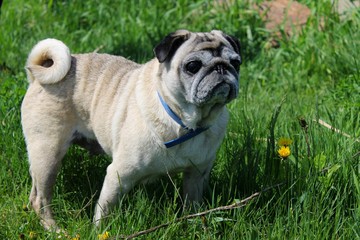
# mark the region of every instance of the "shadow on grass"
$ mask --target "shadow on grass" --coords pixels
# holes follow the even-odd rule
[[[94,208],[100,193],[106,173],[106,168],[111,162],[111,158],[105,155],[91,155],[85,150],[75,147],[71,147],[68,153],[63,160],[63,165],[57,180],[58,193],[62,196],[60,198],[78,205],[79,207],[83,208],[85,214],[90,218],[92,218]],[[250,157],[244,148],[239,151],[231,151],[231,156],[226,164],[226,168],[221,176],[211,176],[209,184],[205,187],[204,196],[204,201],[208,203],[213,207],[220,205],[225,205],[234,200],[244,198],[261,189],[258,183],[257,165],[255,160],[250,165],[242,159]],[[125,205],[139,189],[146,198],[154,201],[160,205],[175,201],[179,212],[183,208],[182,187],[182,173],[169,176],[162,176],[151,182],[144,184],[139,184],[125,196]],[[231,171],[225,170],[230,168]]]

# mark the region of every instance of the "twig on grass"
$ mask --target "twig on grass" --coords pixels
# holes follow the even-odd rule
[[[257,192],[246,198],[238,202],[232,204],[211,209],[198,213],[192,214],[178,218],[174,220],[154,227],[144,230],[137,232],[127,236],[123,236],[123,235],[111,237],[110,239],[132,239],[155,231],[161,228],[163,228],[175,223],[177,223],[186,220],[198,217],[202,217],[206,215],[214,212],[223,211],[239,208],[241,208],[247,205],[247,203],[256,198],[260,196],[261,194],[262,193],[274,188],[278,187],[284,184],[285,183],[279,183],[281,184],[274,185],[267,188],[261,191]]]
[[[335,132],[336,133],[341,134],[341,135],[346,137],[348,138],[352,138],[349,134],[345,133],[342,131],[332,126],[324,121],[320,119],[316,120],[317,119],[312,120],[323,126]],[[360,139],[353,139],[357,142],[360,142]]]
[[[99,51],[103,48],[104,48],[104,45],[100,45],[100,46],[96,48],[93,52],[93,53],[97,53]]]

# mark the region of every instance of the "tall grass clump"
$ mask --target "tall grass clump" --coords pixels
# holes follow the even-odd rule
[[[148,239],[360,239],[360,77],[360,12],[355,8],[345,16],[338,15],[329,1],[300,1],[311,8],[312,15],[300,33],[291,37],[278,38],[279,48],[268,48],[269,33],[257,13],[252,8],[253,1],[115,1],[43,1],[33,2],[14,0],[3,2],[0,17],[0,187],[0,239],[55,239],[58,235],[43,230],[35,213],[27,206],[31,183],[20,119],[20,106],[28,84],[23,67],[28,53],[37,41],[50,37],[64,41],[74,53],[96,51],[124,56],[142,63],[153,57],[152,48],[167,34],[181,28],[197,31],[220,29],[239,38],[242,44],[243,64],[241,70],[239,97],[228,106],[231,116],[225,139],[218,153],[201,211],[238,202],[254,193],[260,193],[241,208],[215,212],[197,218],[175,221],[180,217],[190,214],[183,206],[180,192],[181,180],[179,176],[166,176],[150,185],[137,187],[124,197],[101,229],[94,228],[91,222],[94,208],[110,157],[94,156],[79,148],[72,147],[64,160],[55,189],[53,207],[58,224],[68,232],[68,238],[93,239],[106,232],[112,237],[126,236],[165,223],[173,223],[141,237]],[[292,140],[287,145],[290,155],[279,155],[281,138]]]

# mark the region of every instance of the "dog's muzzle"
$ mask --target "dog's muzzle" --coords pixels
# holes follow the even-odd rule
[[[197,103],[201,105],[208,103],[227,103],[237,97],[238,93],[238,77],[231,74],[229,70],[227,70],[226,66],[222,64],[218,64],[211,69],[213,70],[199,82],[196,89],[196,94],[195,98]]]

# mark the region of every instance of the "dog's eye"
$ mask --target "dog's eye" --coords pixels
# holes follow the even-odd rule
[[[201,69],[202,65],[201,61],[192,61],[188,63],[187,63],[185,67],[187,69],[185,70],[192,74],[195,74],[196,73]]]
[[[235,59],[231,60],[230,59],[230,64],[234,67],[236,71],[239,71],[241,63],[241,60]]]

